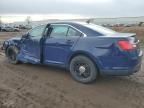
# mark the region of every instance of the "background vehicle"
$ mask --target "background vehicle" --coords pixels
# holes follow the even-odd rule
[[[30,25],[19,25],[20,30],[21,29],[25,29],[28,30],[32,29],[32,26]]]
[[[19,28],[6,26],[7,27],[3,27],[2,26],[1,31],[10,32],[17,32],[21,30]]]
[[[85,23],[65,22],[56,23],[50,23],[46,25],[42,25],[35,28],[31,30],[26,34],[21,37],[23,38],[15,38],[5,41],[3,45],[3,49],[5,49],[6,55],[11,63],[16,64],[20,62],[38,64],[53,65],[63,67],[68,69],[75,80],[84,83],[88,83],[94,81],[98,75],[129,75],[138,71],[139,71],[141,64],[142,52],[139,47],[139,40],[135,38],[135,34],[127,33],[118,33],[109,29],[97,25]]]

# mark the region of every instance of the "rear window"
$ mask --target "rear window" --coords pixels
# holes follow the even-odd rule
[[[102,34],[107,35],[112,35],[116,33],[117,32],[110,29],[97,25],[93,24],[85,24],[84,26],[93,30]]]

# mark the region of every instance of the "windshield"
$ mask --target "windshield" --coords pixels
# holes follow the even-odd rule
[[[112,35],[116,33],[117,32],[110,29],[97,25],[93,24],[86,24],[83,26],[85,26],[93,30],[105,35]]]

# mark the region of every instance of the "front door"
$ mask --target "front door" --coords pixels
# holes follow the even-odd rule
[[[22,44],[19,56],[19,59],[23,61],[33,63],[35,64],[40,63],[40,52],[41,46],[40,42],[43,35],[43,30],[44,32],[45,26],[43,25],[41,26],[39,26],[31,30],[27,35],[27,36],[22,39]]]
[[[83,34],[73,28],[68,26],[69,25],[61,25],[57,24],[55,25],[51,25],[52,30],[50,34],[49,33],[49,37],[45,40],[44,46],[44,50],[43,52],[44,56],[42,57],[44,57],[43,61],[44,59],[44,64],[53,64],[64,65],[66,62],[66,60],[68,56],[71,52],[74,45],[75,45],[79,38],[79,37]]]

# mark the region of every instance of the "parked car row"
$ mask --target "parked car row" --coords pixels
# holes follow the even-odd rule
[[[19,32],[21,30],[17,27],[5,26],[6,27],[1,26],[0,29],[1,32]]]
[[[20,30],[20,29],[15,27],[11,27],[7,26],[8,27],[1,27],[1,30],[0,31],[9,32],[19,32]]]
[[[121,23],[115,24],[101,24],[101,26],[106,27],[126,27],[139,26],[144,26],[144,23],[142,22],[135,24],[119,24]]]
[[[32,29],[32,26],[30,25],[19,25],[19,27],[18,25],[19,29],[28,29],[26,30]]]
[[[23,29],[24,29],[28,30],[32,28],[30,25],[19,25],[17,26],[0,26],[0,31],[3,32],[18,32],[22,30]]]

